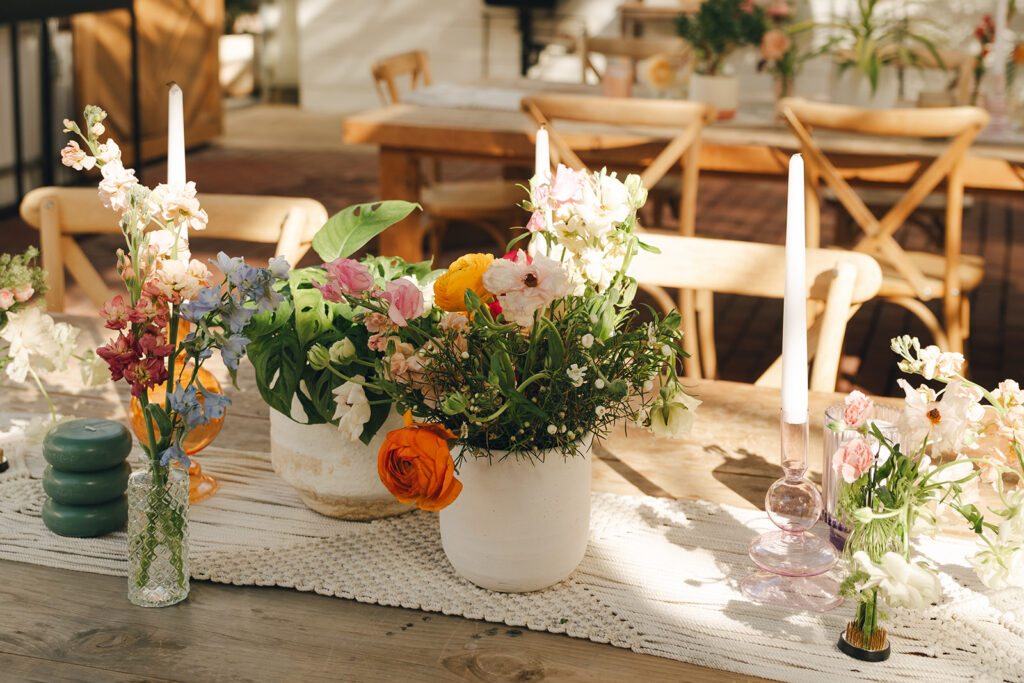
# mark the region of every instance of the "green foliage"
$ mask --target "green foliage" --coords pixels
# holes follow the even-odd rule
[[[760,44],[767,27],[765,9],[758,4],[741,0],[705,0],[695,15],[681,14],[676,20],[676,32],[692,45],[697,59],[697,72],[708,75],[717,75],[729,53],[740,46]]]
[[[325,262],[350,256],[387,228],[409,216],[414,209],[421,208],[418,204],[402,201],[392,200],[374,203],[360,204],[351,206],[330,217],[314,237],[312,244],[314,250]]]
[[[28,285],[33,289],[33,295],[44,293],[49,289],[45,284],[46,272],[36,264],[39,252],[35,246],[30,246],[21,254],[0,254],[0,290],[9,290],[13,292]],[[0,330],[7,323],[7,314],[18,310],[29,303],[25,301],[16,301],[6,309],[0,309]],[[0,361],[0,368],[2,368],[2,361]]]

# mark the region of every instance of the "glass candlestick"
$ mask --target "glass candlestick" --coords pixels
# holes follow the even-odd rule
[[[781,425],[781,460],[784,476],[772,484],[766,495],[765,506],[769,519],[780,529],[760,535],[749,544],[749,556],[762,571],[750,575],[742,582],[742,590],[750,598],[756,601],[800,609],[826,611],[843,603],[838,595],[839,583],[825,575],[838,561],[836,549],[826,540],[808,532],[819,519],[823,507],[821,493],[804,476],[808,467],[809,431],[806,416],[803,422],[793,423],[783,419]]]

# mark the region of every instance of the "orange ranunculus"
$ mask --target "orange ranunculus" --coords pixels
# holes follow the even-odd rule
[[[476,253],[463,255],[449,267],[448,272],[441,276],[434,284],[435,302],[441,309],[451,312],[466,312],[466,307],[464,299],[466,290],[472,290],[484,301],[489,301],[492,297],[483,284],[482,279],[484,275],[494,258],[491,254]]]
[[[413,503],[423,510],[437,511],[451,504],[461,492],[462,484],[454,476],[454,464],[446,441],[456,437],[442,425],[413,423],[410,411],[404,415],[406,427],[388,433],[378,455],[378,471],[381,481],[397,500],[403,503]]]

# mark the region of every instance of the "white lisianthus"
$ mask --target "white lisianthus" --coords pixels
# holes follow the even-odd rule
[[[1005,521],[993,539],[991,532],[986,532],[988,540],[978,539],[982,548],[970,561],[983,584],[989,588],[998,589],[1010,587],[1024,587],[1024,551],[1019,538],[1014,538],[1013,525]]]
[[[345,363],[356,355],[356,348],[348,337],[333,343],[329,350],[329,357],[331,362],[338,363]]]
[[[337,407],[333,419],[339,419],[338,428],[340,433],[351,441],[358,441],[366,423],[370,419],[371,409],[364,391],[360,383],[366,381],[362,375],[357,375],[351,378],[355,381],[348,381],[333,390]]]
[[[83,384],[90,387],[94,386],[98,386],[112,380],[109,367],[105,360],[97,355],[94,349],[89,349],[81,359],[79,367]]]
[[[886,552],[882,557],[881,564],[875,564],[865,551],[857,551],[853,557],[858,569],[868,574],[869,578],[863,584],[857,585],[860,591],[877,588],[885,601],[892,607],[905,607],[913,609],[921,609],[938,600],[941,594],[941,587],[937,574],[922,564],[909,563],[900,553]]]

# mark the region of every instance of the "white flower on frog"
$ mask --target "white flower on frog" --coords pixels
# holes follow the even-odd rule
[[[1024,551],[1019,536],[1015,537],[1013,526],[1008,521],[1000,525],[998,533],[994,535],[989,531],[985,531],[988,542],[978,539],[983,549],[970,559],[979,578],[985,586],[995,589],[1011,587],[1024,587]]]
[[[578,364],[573,363],[566,371],[567,375],[571,381],[574,387],[581,387],[585,380],[585,375],[588,368],[586,366],[582,367],[578,366]]]
[[[337,407],[333,419],[339,419],[338,428],[340,433],[351,441],[358,441],[366,423],[370,419],[371,409],[363,388],[360,383],[366,381],[362,375],[357,375],[352,378],[353,381],[347,381],[333,390]]]
[[[18,313],[8,313],[8,324],[0,332],[0,337],[10,344],[6,352],[11,358],[6,368],[8,376],[15,382],[24,381],[31,367],[43,372],[49,372],[66,369],[68,360],[72,352],[78,333],[77,329],[66,323],[55,323],[51,317],[41,312],[41,308],[33,306]]]
[[[856,551],[853,558],[858,569],[868,574],[868,578],[857,587],[860,591],[876,588],[888,604],[893,607],[907,607],[913,609],[920,609],[936,601],[941,594],[941,586],[937,575],[923,565],[908,563],[902,555],[891,551],[884,554],[880,564],[875,564],[865,551]]]

